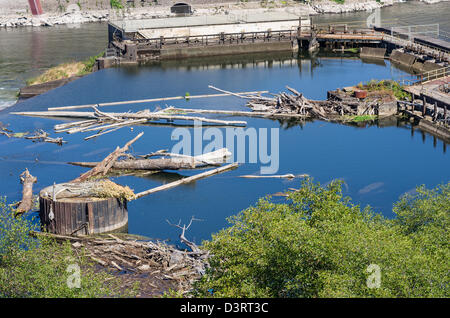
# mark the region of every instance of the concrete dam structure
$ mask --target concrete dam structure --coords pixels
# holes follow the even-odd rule
[[[294,51],[298,51],[297,31],[302,29],[306,30],[310,28],[310,17],[302,17],[288,12],[282,13],[275,13],[230,15],[177,17],[161,19],[152,19],[133,21],[113,21],[108,24],[109,52],[113,55],[124,57],[125,62],[137,62],[155,59],[166,59],[248,53]]]

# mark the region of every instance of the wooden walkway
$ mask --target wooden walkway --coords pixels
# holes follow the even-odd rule
[[[424,97],[431,102],[437,102],[442,105],[447,105],[445,106],[450,107],[450,94],[444,92],[442,88],[450,86],[450,75],[445,76],[445,77],[429,81],[408,86],[405,86],[405,91],[409,92],[415,96],[423,98]]]

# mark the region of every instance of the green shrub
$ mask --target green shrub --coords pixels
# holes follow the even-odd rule
[[[228,219],[231,226],[212,236],[212,240],[203,243],[203,247],[211,253],[210,266],[207,273],[195,286],[195,296],[212,297],[449,297],[448,284],[449,257],[448,238],[449,185],[425,194],[419,200],[409,201],[404,198],[396,205],[397,219],[388,220],[376,214],[368,207],[362,210],[342,195],[341,182],[334,182],[325,187],[307,180],[298,191],[290,194],[288,202],[283,204],[272,203],[269,198],[260,199],[257,204]],[[370,285],[372,266],[379,266],[381,276],[380,285]],[[422,215],[419,222],[413,221],[418,215]]]
[[[121,0],[110,0],[110,4],[111,8],[116,9],[120,9],[124,8],[124,7]]]
[[[35,221],[22,218],[15,218],[14,213],[6,204],[5,199],[0,199],[0,298],[9,297],[40,297],[74,297],[78,298],[89,297],[107,297],[134,296],[133,290],[120,290],[120,279],[104,272],[96,272],[93,265],[83,252],[73,250],[69,242],[60,244],[51,239],[33,238],[29,235],[30,231],[38,230]],[[78,268],[80,276],[80,288],[74,287],[67,283],[77,283],[73,279]]]
[[[398,82],[391,80],[384,80],[378,81],[373,79],[366,83],[366,87],[368,91],[380,91],[384,90],[392,92],[392,94],[399,100],[411,99],[411,95],[407,92],[403,90],[403,86],[398,83]]]
[[[94,56],[91,56],[86,60],[82,62],[84,65],[84,69],[77,75],[85,75],[91,73],[96,62],[96,60],[104,55],[104,52],[102,52]]]

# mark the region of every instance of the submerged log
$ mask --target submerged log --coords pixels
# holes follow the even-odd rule
[[[253,179],[262,178],[285,178],[289,179],[298,178],[304,178],[309,176],[306,174],[297,175],[291,174],[285,174],[283,175],[243,175],[238,177],[245,178],[255,178]]]
[[[37,178],[33,176],[29,173],[28,169],[26,169],[20,176],[20,180],[23,185],[22,196],[22,200],[19,205],[15,211],[15,215],[19,215],[24,213],[27,212],[32,209],[33,203],[33,184],[37,182]]]
[[[203,178],[226,171],[237,168],[238,167],[238,163],[234,163],[222,167],[204,172],[193,176],[181,179],[177,181],[171,182],[171,183],[154,188],[136,194],[136,199],[157,192],[169,189],[175,187],[179,185],[184,184]]]

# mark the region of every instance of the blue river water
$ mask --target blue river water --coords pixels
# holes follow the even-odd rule
[[[27,117],[8,114],[12,111],[45,110],[49,107],[185,95],[214,94],[209,85],[232,91],[246,91],[267,90],[273,93],[284,91],[286,85],[296,88],[310,99],[326,99],[326,91],[375,79],[395,78],[406,73],[385,61],[369,63],[350,57],[328,56],[294,58],[276,55],[271,57],[254,56],[230,58],[220,62],[213,59],[194,60],[143,67],[126,67],[103,70],[82,78],[65,86],[28,100],[0,112],[0,120],[16,132],[44,129],[54,137],[53,126],[65,120]],[[392,218],[392,205],[402,194],[414,191],[415,187],[422,184],[433,187],[450,179],[449,160],[445,145],[442,141],[407,124],[392,120],[362,127],[341,125],[317,120],[308,122],[283,122],[266,119],[210,115],[214,118],[247,121],[247,128],[279,128],[279,174],[308,174],[323,185],[337,178],[344,180],[344,193],[352,197],[354,203],[372,206],[375,211]],[[192,215],[203,221],[192,224],[188,237],[199,243],[227,225],[226,218],[241,211],[256,202],[258,198],[300,186],[300,179],[244,179],[237,176],[248,174],[259,174],[262,162],[241,164],[238,169],[150,195],[129,203],[129,233],[178,242],[178,230],[165,221],[188,223]],[[19,200],[21,191],[18,175],[26,168],[39,179],[34,189],[39,190],[48,185],[72,180],[87,169],[65,164],[69,161],[100,161],[117,146],[123,145],[143,130],[144,136],[131,147],[134,154],[145,154],[161,149],[171,149],[178,141],[170,139],[175,128],[161,121],[161,125],[147,125],[123,128],[109,134],[87,141],[82,139],[92,133],[60,134],[68,143],[61,146],[45,143],[34,143],[29,140],[0,136],[0,193],[10,201]],[[103,111],[118,112],[154,109],[168,105],[179,107],[238,110],[246,110],[245,101],[234,96],[105,107]],[[118,177],[113,180],[140,192],[200,171],[170,171],[142,177]]]

